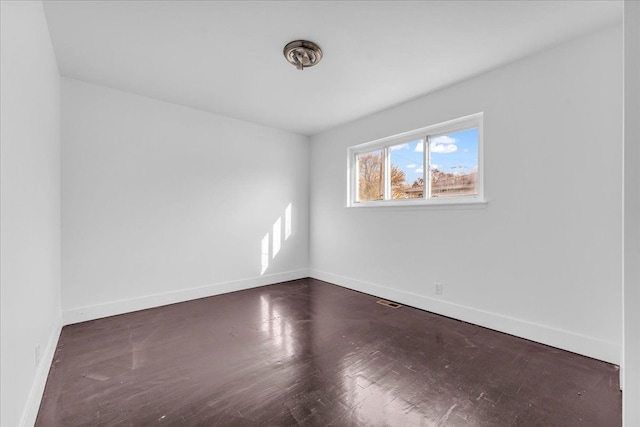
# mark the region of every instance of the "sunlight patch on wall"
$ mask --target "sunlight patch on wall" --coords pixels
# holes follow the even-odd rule
[[[279,252],[281,248],[282,221],[280,216],[273,225],[272,230],[273,228],[273,249],[272,253],[273,253],[272,257],[275,258]]]
[[[293,204],[289,203],[285,210],[285,240],[286,240],[291,236],[292,232],[292,205]]]
[[[268,233],[263,237],[261,245],[261,262],[262,266],[261,271],[261,276],[266,271],[269,265],[269,233]]]
[[[261,270],[260,274],[263,275],[269,267],[270,263],[270,259],[274,260],[283,248],[283,242],[289,239],[292,235],[292,203],[289,203],[284,210],[284,214],[277,218],[272,226],[270,231],[266,233],[261,242]]]

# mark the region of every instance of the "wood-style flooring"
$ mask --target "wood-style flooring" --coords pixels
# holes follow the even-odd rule
[[[37,420],[36,426],[396,426],[621,426],[621,403],[617,366],[409,307],[390,308],[376,303],[378,298],[312,279],[302,279],[63,327]]]

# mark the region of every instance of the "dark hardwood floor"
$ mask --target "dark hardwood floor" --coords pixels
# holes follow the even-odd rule
[[[302,279],[63,327],[37,420],[37,426],[299,426],[621,426],[621,404],[617,366],[408,307],[393,309],[376,303],[377,298],[312,279]]]

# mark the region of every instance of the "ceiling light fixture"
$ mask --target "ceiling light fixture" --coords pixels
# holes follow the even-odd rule
[[[312,42],[304,40],[298,40],[288,43],[284,48],[283,53],[288,62],[294,65],[299,70],[316,65],[323,57],[322,51],[318,45]]]

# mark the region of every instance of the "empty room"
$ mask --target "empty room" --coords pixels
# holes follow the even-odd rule
[[[640,427],[640,37],[640,1],[113,1],[1,0],[0,130],[1,426],[606,426]]]

